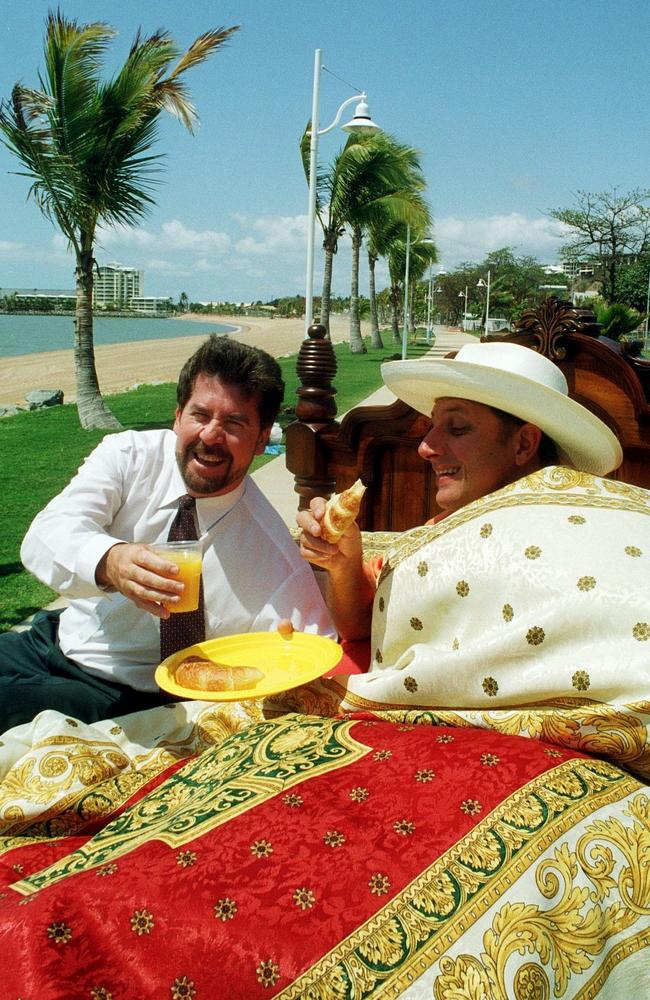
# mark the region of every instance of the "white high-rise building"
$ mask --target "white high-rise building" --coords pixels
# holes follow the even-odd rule
[[[97,307],[108,306],[114,306],[128,308],[132,298],[143,296],[144,286],[143,271],[121,265],[117,263],[109,263],[98,268],[94,275],[93,300],[93,305]]]

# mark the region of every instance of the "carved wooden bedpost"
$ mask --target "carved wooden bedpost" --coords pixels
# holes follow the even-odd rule
[[[577,308],[570,302],[551,297],[534,309],[525,311],[515,326],[514,336],[522,336],[530,338],[526,344],[556,363],[567,359],[567,343],[571,334],[580,333],[597,339],[600,329],[593,312],[589,309]],[[503,339],[514,339],[507,335]]]
[[[332,344],[323,325],[314,324],[308,330],[308,338],[303,341],[298,355],[297,370],[301,383],[297,391],[296,420],[286,428],[286,466],[295,476],[295,490],[299,495],[299,509],[307,508],[313,496],[329,497],[335,488],[335,479],[327,475],[325,457],[320,442],[320,436],[324,431],[337,430],[339,425],[334,419],[336,415],[335,389],[332,382],[337,370],[336,360]]]

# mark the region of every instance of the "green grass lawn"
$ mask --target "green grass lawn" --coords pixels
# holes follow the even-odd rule
[[[67,484],[85,458],[105,435],[104,431],[85,431],[80,427],[75,406],[71,404],[37,411],[21,413],[0,421],[0,460],[4,489],[3,501],[0,510],[0,631],[5,631],[57,596],[24,570],[20,561],[19,550],[22,539],[35,514]],[[347,344],[335,345],[338,370],[335,378],[337,411],[342,414],[381,385],[380,363],[401,356],[399,346],[390,344],[389,331],[383,338],[390,346],[382,350],[368,350],[367,354],[351,356]],[[171,426],[175,407],[175,385],[171,384],[148,386],[108,397],[109,405],[125,429],[141,430]],[[279,359],[286,385],[285,403],[279,420],[285,427],[292,419],[298,384],[295,356]],[[424,341],[409,345],[409,358],[426,353],[428,346]],[[262,456],[253,463],[253,470],[271,458]]]

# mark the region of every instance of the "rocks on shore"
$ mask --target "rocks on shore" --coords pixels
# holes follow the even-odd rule
[[[39,389],[37,390],[32,390],[26,394],[25,398],[28,404],[28,409],[33,410],[51,406],[63,404],[64,394],[61,389]]]
[[[15,415],[26,410],[30,411],[47,407],[58,405],[62,405],[64,400],[64,392],[60,389],[40,389],[36,390],[32,390],[26,394],[25,399],[27,403],[27,407],[13,404],[0,405],[0,418]]]
[[[0,405],[0,418],[15,415],[20,412],[25,412],[25,407],[20,406],[11,404],[9,405]]]

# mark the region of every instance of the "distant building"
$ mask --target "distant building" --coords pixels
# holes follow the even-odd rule
[[[0,300],[8,311],[34,311],[57,312],[74,310],[76,299],[76,290],[48,289],[38,289],[4,288],[0,287]]]
[[[579,278],[589,278],[594,276],[594,262],[587,260],[570,259],[562,262],[561,267],[562,272],[572,280]]]
[[[585,258],[569,258],[556,265],[545,265],[546,274],[557,273],[563,273],[572,281],[580,279],[588,279],[603,280],[603,266],[602,261],[593,257]],[[630,266],[636,263],[640,258],[639,253],[623,252],[616,257],[618,266]]]
[[[93,308],[99,311],[109,309],[127,310],[151,316],[169,315],[173,310],[173,299],[169,296],[144,296],[143,291],[143,271],[114,263],[98,267],[94,278],[93,299]],[[76,290],[0,288],[0,303],[6,311],[27,312],[31,311],[48,312],[74,311],[76,302]]]
[[[93,299],[93,307],[98,308],[114,307],[121,308],[131,308],[131,299],[143,297],[144,287],[144,278],[143,271],[121,265],[117,263],[111,263],[99,266],[94,276]]]
[[[133,296],[129,302],[129,308],[134,311],[148,315],[156,315],[167,314],[171,312],[173,307],[173,299],[170,297],[148,296]]]

